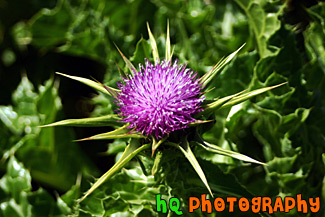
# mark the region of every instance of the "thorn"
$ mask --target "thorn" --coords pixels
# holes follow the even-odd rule
[[[130,70],[131,73],[134,77],[134,73],[136,73],[136,70],[132,63],[128,60],[129,59],[125,57],[125,56],[114,42],[113,42],[118,51],[122,57],[125,63]]]
[[[132,128],[127,134],[129,134],[133,133],[136,129],[136,127]]]
[[[153,157],[156,150],[157,149],[153,149],[152,147],[152,157]]]
[[[124,55],[115,43],[114,41],[113,43],[120,54],[123,58],[126,58]]]
[[[92,79],[101,85],[103,85],[101,86],[105,88],[105,89],[112,97],[117,98],[117,97],[116,93],[112,90],[111,89],[111,88],[103,84],[91,76],[90,76]]]
[[[208,93],[216,88],[217,87],[212,87],[212,88],[201,93],[201,95],[203,95],[207,93]]]
[[[280,84],[269,87],[269,89],[272,89],[283,85],[289,83],[287,82],[282,82],[284,83],[280,83]]]
[[[117,63],[116,61],[115,63],[120,74],[122,78],[128,78],[127,77],[127,75],[125,74]],[[122,79],[122,80],[123,80],[124,79]]]
[[[82,141],[91,140],[92,138],[93,137],[90,137],[81,139],[75,140],[72,141],[74,142],[78,142]]]

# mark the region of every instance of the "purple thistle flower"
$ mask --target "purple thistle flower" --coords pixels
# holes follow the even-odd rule
[[[120,106],[120,115],[124,117],[122,121],[130,124],[128,128],[133,128],[145,135],[153,135],[160,140],[163,136],[176,130],[182,129],[187,127],[189,123],[196,121],[192,116],[202,110],[200,106],[205,97],[199,94],[202,88],[197,78],[197,74],[192,71],[184,65],[179,65],[177,59],[172,66],[168,61],[163,61],[159,64],[153,65],[147,59],[144,66],[140,64],[140,68],[139,72],[134,72],[134,77],[123,78],[124,83],[117,83],[121,91],[117,97],[117,105]]]

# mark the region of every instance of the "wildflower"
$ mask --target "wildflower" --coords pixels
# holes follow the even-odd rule
[[[209,71],[199,78],[196,74],[184,65],[180,64],[176,61],[171,65],[172,55],[169,36],[169,28],[167,28],[166,51],[165,60],[160,62],[157,45],[148,25],[149,37],[153,55],[154,65],[145,59],[145,66],[141,65],[138,72],[131,62],[123,55],[121,51],[117,48],[129,69],[130,73],[123,73],[122,82],[118,83],[119,90],[85,78],[57,73],[62,75],[81,82],[115,98],[115,103],[120,107],[119,114],[107,115],[101,117],[65,120],[50,124],[45,126],[101,126],[109,125],[118,128],[113,131],[92,136],[81,140],[111,139],[122,138],[129,139],[128,145],[125,149],[123,154],[113,167],[97,180],[87,192],[80,201],[84,199],[103,183],[118,171],[135,156],[142,151],[151,147],[153,156],[155,150],[162,144],[174,147],[183,153],[195,170],[212,196],[212,193],[204,173],[191,150],[190,142],[202,147],[208,151],[227,156],[248,162],[262,164],[262,163],[242,154],[229,150],[225,150],[219,146],[204,141],[198,133],[198,131],[193,131],[197,134],[189,142],[186,133],[182,134],[177,142],[168,140],[168,134],[181,129],[191,126],[197,127],[207,122],[208,114],[215,112],[222,108],[229,107],[244,101],[252,97],[265,92],[282,84],[271,87],[262,88],[248,92],[243,91],[239,93],[214,100],[205,101],[205,98],[201,92],[226,64],[232,60],[243,46],[225,58],[220,61]],[[201,117],[204,120],[195,120],[194,115]],[[124,126],[120,127],[120,122],[126,122]]]
[[[202,88],[197,78],[197,74],[192,71],[184,65],[179,65],[177,59],[172,66],[170,62],[164,61],[155,65],[146,60],[145,66],[140,65],[139,72],[135,72],[135,75],[128,78],[124,78],[124,83],[118,83],[120,91],[117,97],[117,103],[120,107],[120,115],[124,117],[123,122],[131,123],[128,128],[133,128],[145,135],[154,135],[157,139],[161,139],[165,135],[177,130],[185,128],[191,123],[196,120],[192,117],[203,109],[199,108],[205,96],[201,96],[200,91]]]

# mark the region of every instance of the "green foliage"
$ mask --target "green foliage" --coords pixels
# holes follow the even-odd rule
[[[7,172],[0,181],[2,199],[1,204],[1,212],[3,216],[20,217],[45,216],[64,216],[70,212],[70,208],[61,200],[56,200],[47,192],[41,188],[36,191],[32,191],[31,177],[30,173],[27,169],[23,167],[22,163],[19,163],[15,157],[10,157],[7,166]]]
[[[64,119],[61,102],[58,92],[58,80],[31,77],[33,70],[37,71],[39,62],[25,68],[21,60],[32,48],[40,55],[52,54],[50,58],[67,57],[90,59],[103,66],[107,72],[102,82],[109,87],[115,87],[121,73],[127,72],[124,61],[115,47],[114,42],[133,63],[135,68],[145,58],[152,60],[151,51],[152,41],[146,31],[146,22],[149,22],[153,35],[158,36],[155,43],[159,52],[167,50],[176,58],[198,72],[199,76],[210,70],[221,57],[227,56],[242,45],[247,43],[229,65],[214,78],[209,81],[207,98],[212,99],[210,106],[228,103],[244,95],[233,95],[243,90],[251,91],[286,82],[284,86],[269,91],[231,108],[225,107],[209,118],[214,122],[206,121],[197,128],[203,139],[219,152],[241,153],[267,165],[250,164],[225,156],[209,152],[203,146],[188,144],[204,174],[214,196],[231,196],[251,198],[255,196],[294,196],[301,193],[305,197],[321,197],[321,210],[317,213],[275,213],[271,216],[324,216],[325,186],[324,94],[325,54],[325,4],[315,1],[315,5],[303,5],[303,1],[299,1],[293,6],[291,2],[264,0],[208,1],[160,0],[144,1],[97,0],[93,1],[61,0],[44,3],[33,1],[29,17],[17,17],[10,23],[0,10],[0,38],[1,58],[0,72],[1,82],[7,80],[12,85],[6,69],[20,65],[34,83],[44,83],[37,88],[24,75],[12,95],[12,100],[0,106],[0,216],[165,216],[156,212],[154,195],[161,194],[163,198],[178,197],[181,201],[184,216],[209,216],[198,211],[191,214],[187,211],[188,197],[208,194],[207,189],[184,155],[175,148],[163,144],[158,146],[153,159],[150,147],[133,161],[129,161],[129,156],[138,151],[128,146],[126,154],[122,155],[129,139],[121,138],[110,141],[106,153],[127,167],[120,172],[111,171],[108,180],[80,203],[76,202],[96,180],[89,177],[99,177],[100,173],[79,146],[90,141],[79,143],[72,142],[76,137],[71,127],[39,127]],[[103,121],[109,126],[118,127],[110,124],[115,108],[110,97],[101,94],[91,99],[95,107],[91,115],[96,118],[108,115]],[[166,49],[166,27],[169,19],[171,46]],[[61,69],[53,64],[48,66],[52,73]],[[108,92],[100,83],[93,82],[98,89]],[[265,213],[250,214],[248,216],[269,216]],[[222,212],[211,216],[224,216],[230,213]],[[244,213],[232,213],[231,216],[244,216]],[[84,124],[71,122],[56,124]],[[71,81],[69,85],[74,86],[77,82]],[[161,58],[165,56],[164,52],[158,54]],[[94,119],[83,119],[88,123]]]
[[[56,201],[49,193],[42,188],[32,192],[32,187],[31,180],[38,182],[46,187],[50,187],[62,192],[68,191],[76,181],[77,175],[83,173],[87,174],[87,170],[93,169],[91,162],[82,158],[83,154],[76,145],[70,142],[74,138],[72,130],[68,130],[44,128],[39,128],[40,125],[51,123],[56,119],[57,113],[61,107],[61,101],[57,94],[58,83],[51,80],[47,81],[45,86],[40,86],[36,93],[33,86],[25,76],[23,76],[20,84],[17,89],[13,94],[13,106],[0,106],[1,127],[7,133],[6,137],[2,137],[1,154],[1,167],[5,167],[7,172],[1,179],[1,203],[0,212],[5,216],[44,216],[66,214],[69,212],[70,208],[59,200]],[[47,207],[43,207],[45,203]]]

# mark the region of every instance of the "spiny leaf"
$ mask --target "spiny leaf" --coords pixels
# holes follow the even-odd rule
[[[109,139],[126,138],[144,138],[146,137],[136,132],[131,132],[130,129],[127,129],[128,124],[127,124],[113,131],[112,131],[105,133],[95,135],[87,138],[76,140],[77,141],[96,140],[105,140]]]
[[[76,76],[67,75],[59,72],[57,72],[55,73],[69,78],[80,82],[85,84],[101,92],[112,96],[112,94],[105,89],[102,85],[96,82],[89,79],[84,78]],[[119,90],[111,87],[109,87],[111,91],[113,91],[116,96],[116,94],[117,92],[121,90]]]
[[[147,23],[147,27],[150,41],[151,49],[152,47],[152,52],[155,63],[159,63],[160,61],[157,45],[154,37],[150,29],[149,24],[150,23]]]
[[[205,86],[213,79],[222,68],[232,60],[243,47],[245,44],[242,45],[242,46],[225,58],[222,58],[210,71],[205,74],[199,79],[200,83],[202,83],[204,87]]]
[[[145,144],[141,146],[140,145],[137,140],[131,140],[129,145],[127,146],[120,159],[116,162],[112,168],[108,170],[105,174],[98,179],[87,192],[78,202],[80,203],[82,201],[96,189],[104,182],[111,177],[117,172],[122,169],[127,162],[128,162],[140,152],[146,149],[150,148],[151,144]]]
[[[118,51],[122,57],[125,63],[130,71],[130,72],[134,77],[134,73],[136,70],[132,63],[128,60],[129,59],[124,56],[124,55],[117,46],[115,43],[115,45]]]
[[[107,116],[97,117],[86,118],[76,119],[69,119],[60,121],[46,125],[40,127],[46,127],[63,126],[67,126],[86,127],[91,127],[110,126],[114,126],[119,125],[119,122],[116,122],[122,120],[117,116],[119,115],[105,115]]]
[[[204,141],[200,141],[202,142],[198,142],[196,143],[205,149],[205,150],[219,154],[234,158],[240,160],[253,163],[264,165],[266,165],[266,164],[253,159],[245,155],[229,150],[224,149],[220,147],[209,143]]]
[[[255,36],[255,40],[257,45],[259,55],[263,58],[268,57],[266,56],[272,55],[272,51],[269,48],[268,42],[270,37],[272,37],[275,32],[279,30],[281,26],[281,22],[279,17],[283,16],[282,14],[286,7],[286,4],[279,5],[278,9],[272,12],[270,11],[266,12],[264,4],[257,1],[235,0],[235,1],[243,10],[246,14],[250,24],[250,28],[252,29]]]
[[[168,63],[171,59],[171,45],[170,38],[169,25],[169,21],[167,21],[167,32],[166,41],[166,45],[165,58]]]
[[[220,109],[223,108],[230,107],[237,104],[242,102],[248,99],[263,93],[270,90],[278,87],[283,85],[287,83],[288,82],[285,82],[274,86],[262,88],[253,91],[247,92],[249,93],[244,93],[231,99],[231,100],[227,102],[220,107]]]
[[[189,144],[187,140],[180,145],[173,143],[170,142],[168,143],[167,144],[177,148],[177,149],[181,150],[181,151],[189,161],[199,176],[202,181],[205,185],[212,197],[213,197],[213,195],[207,180],[205,175],[198,162],[195,156],[191,150]],[[182,147],[183,146],[185,147]]]

